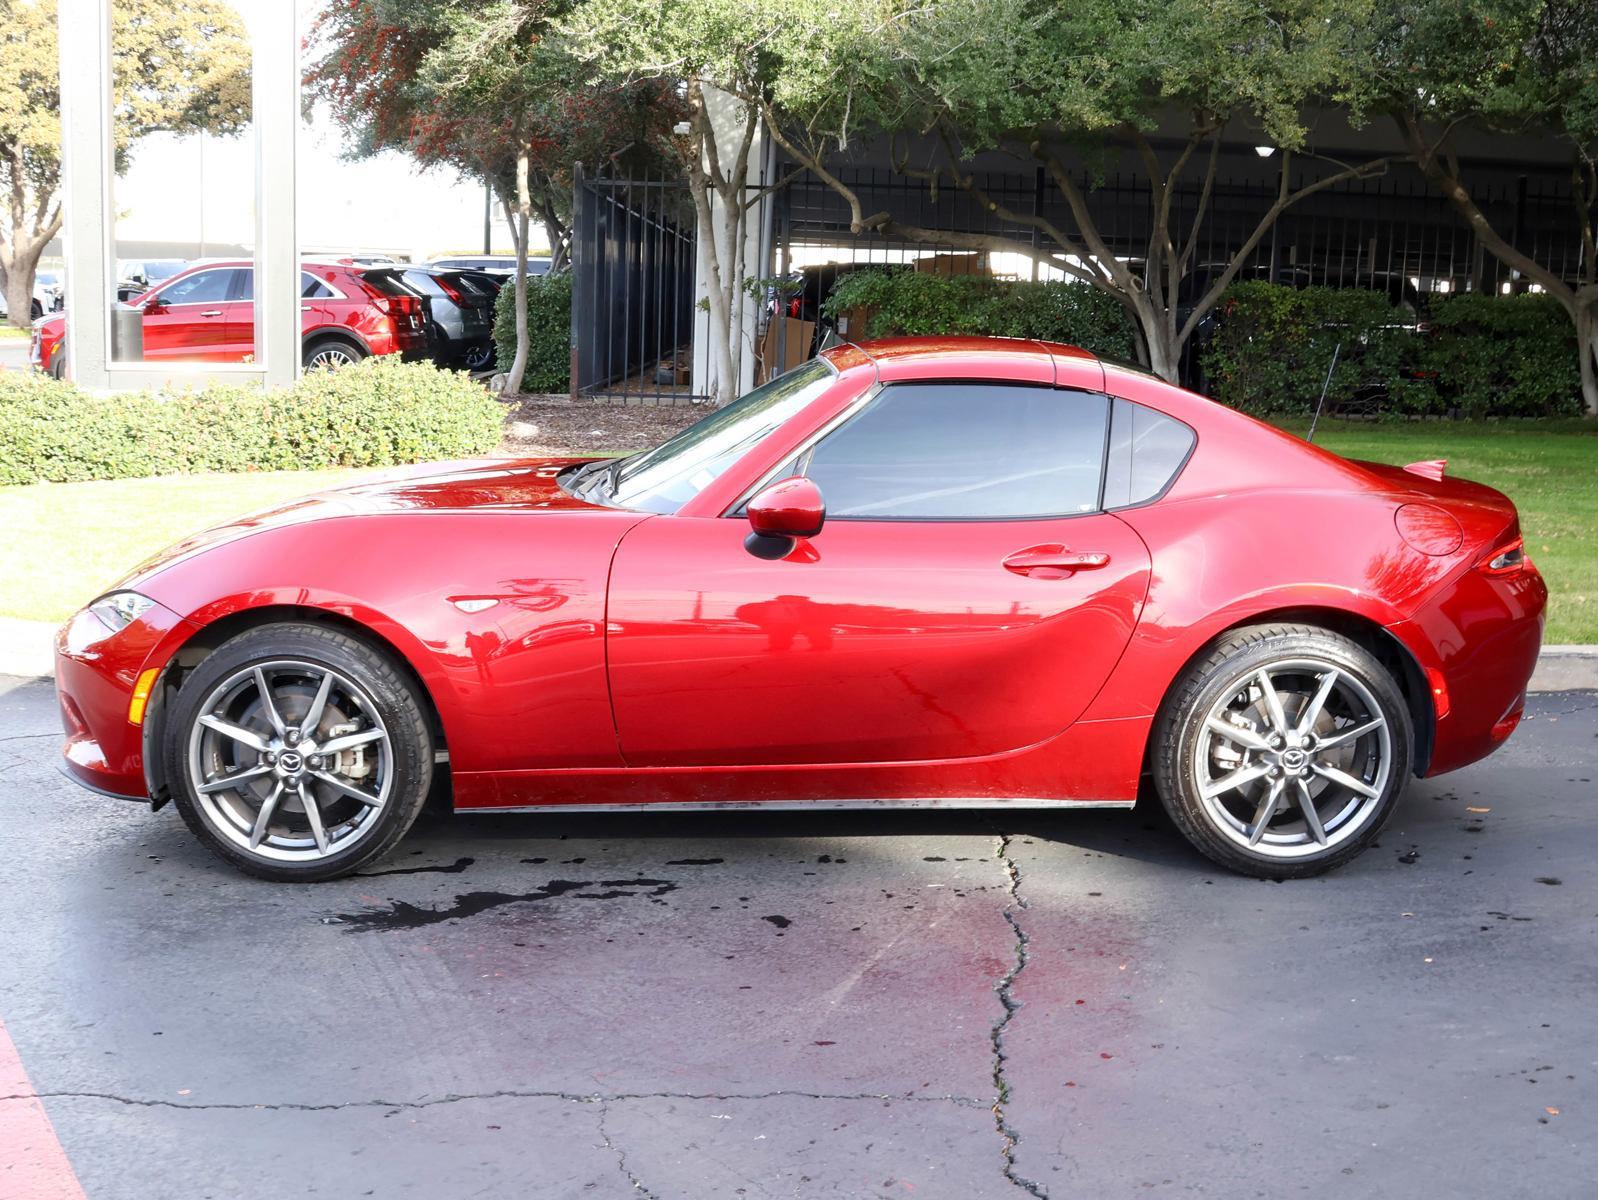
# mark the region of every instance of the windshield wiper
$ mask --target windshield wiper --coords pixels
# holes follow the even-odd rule
[[[612,497],[616,495],[621,476],[621,470],[624,464],[631,456],[623,456],[612,461],[607,472],[606,486]]]

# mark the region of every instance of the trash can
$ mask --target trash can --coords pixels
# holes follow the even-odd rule
[[[142,309],[119,302],[112,305],[111,338],[111,362],[116,363],[143,362]]]

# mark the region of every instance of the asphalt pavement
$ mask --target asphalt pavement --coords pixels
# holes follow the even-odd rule
[[[292,887],[249,880],[209,857],[174,813],[89,795],[56,774],[57,714],[48,681],[0,681],[0,1017],[32,1085],[0,1094],[0,1129],[37,1095],[89,1200],[226,1197],[628,1198],[863,1197],[969,1200],[991,1197],[1580,1197],[1598,1180],[1598,692],[1538,694],[1511,744],[1485,763],[1411,788],[1379,846],[1340,874],[1278,885],[1228,876],[1193,854],[1156,812],[426,816],[393,856],[352,880]],[[25,1152],[0,1145],[0,1197],[16,1198]]]

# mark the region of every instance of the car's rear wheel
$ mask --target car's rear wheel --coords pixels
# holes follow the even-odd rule
[[[166,773],[184,821],[216,854],[251,874],[274,880],[317,881],[344,875],[387,852],[410,827],[426,799],[432,774],[432,740],[414,687],[386,654],[340,631],[309,624],[277,624],[248,631],[222,645],[185,679],[165,729]]]
[[[319,338],[307,344],[303,353],[303,368],[307,371],[318,369],[331,370],[355,364],[367,356],[364,350],[341,338]]]
[[[1229,869],[1265,878],[1292,878],[1318,874],[1346,863],[1369,845],[1390,815],[1410,773],[1412,737],[1408,708],[1391,674],[1367,649],[1341,635],[1313,626],[1271,625],[1242,628],[1225,636],[1179,680],[1164,705],[1156,727],[1155,780],[1163,802],[1176,825],[1201,852]]]
[[[496,354],[496,346],[491,342],[475,344],[468,348],[462,358],[462,364],[470,371],[481,371],[490,369],[494,366]]]

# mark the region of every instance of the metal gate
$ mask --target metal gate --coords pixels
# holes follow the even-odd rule
[[[686,404],[697,400],[691,385],[696,250],[694,210],[684,181],[646,176],[641,179],[583,178],[576,181],[572,249],[572,394],[603,396],[627,403]]]

